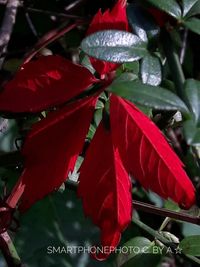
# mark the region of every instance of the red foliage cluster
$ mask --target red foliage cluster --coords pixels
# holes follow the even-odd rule
[[[80,170],[78,193],[82,200],[85,214],[91,217],[94,223],[101,228],[101,246],[117,247],[122,231],[127,227],[131,220],[132,208],[131,183],[129,173],[146,189],[150,189],[157,193],[164,198],[169,198],[188,209],[195,201],[195,190],[190,180],[183,169],[183,165],[171,148],[160,131],[151,120],[130,102],[112,94],[110,98],[110,125],[106,127],[103,120],[98,127],[94,137],[86,153],[85,158]],[[15,112],[39,112],[51,107],[63,104],[55,110],[49,113],[47,117],[35,124],[26,138],[22,151],[25,159],[24,170],[12,194],[18,193],[20,187],[24,189],[19,206],[21,211],[25,211],[38,200],[60,187],[62,183],[66,181],[69,171],[73,170],[77,159],[83,148],[84,143],[92,118],[98,95],[88,97],[66,104],[71,99],[87,89],[92,85],[99,82],[88,70],[58,56],[41,57],[35,61],[25,64],[12,81],[7,84],[4,90],[0,95],[0,110]],[[103,14],[99,11],[91,23],[88,34],[98,30],[107,29],[119,29],[128,30],[128,24],[125,9],[120,0],[111,11],[107,11]],[[101,76],[117,68],[118,65],[91,59],[93,66]],[[95,255],[101,259],[106,258],[110,253]]]

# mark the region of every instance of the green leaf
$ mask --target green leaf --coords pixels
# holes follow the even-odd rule
[[[166,89],[162,88],[162,87],[147,85],[144,84],[139,81],[134,81],[120,82],[114,81],[107,89],[107,90],[112,92],[133,102],[136,104],[139,104],[161,110],[179,110],[184,112],[188,112],[188,110],[186,106],[182,100],[177,96],[171,92]]]
[[[185,17],[189,12],[192,8],[199,0],[182,0],[183,10],[183,16]]]
[[[183,125],[183,129],[184,135],[188,145],[192,145],[195,146],[200,145],[200,128],[197,128],[197,127],[194,121],[192,120],[189,120],[185,121]]]
[[[149,41],[147,40],[153,38],[157,37],[160,32],[160,29],[148,12],[143,8],[137,4],[133,3],[135,4],[132,4],[128,5],[127,10],[127,14],[130,25],[132,27],[133,33],[135,33],[141,39],[146,42]]]
[[[200,0],[197,0],[196,2],[190,9],[185,17],[187,18],[195,15],[200,14]],[[192,2],[189,0],[182,0],[186,2]]]
[[[123,73],[117,77],[115,81],[117,82],[130,81],[138,79],[138,76],[135,74],[131,72],[125,72]]]
[[[200,81],[199,81],[192,79],[187,79],[185,83],[185,95],[186,95],[189,107],[193,114],[194,120],[197,125],[199,125],[200,123]]]
[[[141,252],[146,252],[146,250],[148,250],[151,245],[151,241],[148,239],[144,237],[136,237],[129,240],[129,241],[124,244],[123,245],[123,249],[117,258],[117,266],[122,266],[124,263],[133,258],[139,254],[143,253]]]
[[[139,72],[139,62],[137,61],[132,62],[123,64],[124,69],[128,71],[130,71],[135,74],[137,75]]]
[[[158,252],[158,254],[154,254],[152,253],[152,249],[154,245],[151,241],[144,237],[138,237],[132,238],[132,239],[125,243],[121,249],[121,253],[118,255],[117,260],[117,266],[120,267],[145,266],[148,262],[148,267],[153,267],[157,265],[160,262],[161,256]]]
[[[200,235],[196,235],[192,236],[189,236],[183,239],[180,243],[180,245],[179,245],[182,250],[184,254],[186,254],[194,256],[200,256]]]
[[[164,0],[147,0],[149,3],[161,10],[165,12],[178,19],[181,18],[181,9],[177,2],[174,0],[166,0],[168,1]]]
[[[180,207],[176,204],[178,203],[176,203],[169,199],[170,200],[167,200],[164,202],[164,206],[165,208],[173,211],[178,211],[176,212],[180,211]]]
[[[106,31],[100,31],[86,37],[81,43],[81,47],[84,52],[90,56],[97,58],[101,60],[112,62],[119,63],[131,62],[139,59],[143,57],[147,54],[146,45],[139,37],[131,33],[126,32],[122,31],[112,30],[108,30]]]
[[[157,86],[161,83],[162,79],[162,74],[161,63],[159,58],[155,56],[153,56],[149,54],[150,55],[148,55],[142,59],[141,68],[141,76],[143,83],[155,86]]]
[[[198,34],[200,34],[200,19],[196,18],[191,18],[184,22],[184,25],[190,30]]]

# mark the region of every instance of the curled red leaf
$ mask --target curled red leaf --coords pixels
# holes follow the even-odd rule
[[[25,64],[16,74],[13,80],[12,80],[6,84],[4,89],[0,94],[0,110],[8,112],[38,112],[47,109],[47,108],[61,104],[71,99],[98,81],[87,69],[82,66],[74,64],[70,61],[58,56],[43,56],[36,60]]]
[[[81,167],[80,172],[78,191],[79,196],[82,198],[84,211],[86,215],[91,217],[94,224],[96,224],[101,230],[101,241],[102,249],[101,253],[94,255],[97,258],[101,260],[107,258],[112,251],[113,251],[120,241],[121,233],[131,221],[132,204],[131,193],[131,185],[129,177],[123,166],[118,150],[117,146],[113,146],[110,131],[105,129],[103,123],[101,123],[98,128],[87,152],[86,157]]]
[[[94,17],[88,29],[87,34],[88,35],[89,35],[98,31],[106,30],[111,29],[122,30],[127,31],[129,30],[128,21],[126,13],[125,1],[118,0],[116,4],[112,9],[113,10],[106,10],[103,14],[100,9],[97,14]],[[114,70],[119,67],[119,64],[116,64],[107,62],[93,58],[90,58],[91,63],[97,72],[101,75],[107,74],[108,73]]]
[[[183,168],[183,164],[167,142],[163,135],[153,122],[130,102],[116,96],[112,95],[111,98],[110,114],[111,118],[111,126],[113,134],[113,142],[118,145],[121,157],[128,171],[133,175],[136,180],[138,180],[145,189],[150,189],[159,195],[164,198],[170,198],[185,208],[191,207],[195,201],[195,190],[193,185]]]

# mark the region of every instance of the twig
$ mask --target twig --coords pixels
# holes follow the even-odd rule
[[[31,29],[32,32],[35,37],[38,37],[38,34],[36,29],[34,25],[28,12],[26,10],[25,12],[25,16],[30,29]]]
[[[30,12],[34,13],[38,13],[39,14],[53,16],[57,17],[61,17],[69,19],[79,20],[79,21],[83,20],[83,21],[88,19],[85,18],[80,16],[74,15],[63,13],[57,12],[46,10],[39,9],[27,7],[25,9]]]
[[[135,200],[131,203],[133,203],[133,207],[137,210],[140,210],[149,213],[165,217],[168,217],[177,220],[179,220],[187,222],[194,224],[200,225],[200,217],[194,216],[192,216],[186,213],[181,212],[177,212],[173,211],[163,208],[159,208],[149,204],[140,202]]]
[[[134,210],[140,210],[145,212],[148,213],[160,216],[167,217],[177,220],[188,222],[194,224],[200,225],[200,217],[194,216],[192,216],[186,213],[181,212],[177,212],[173,211],[163,208],[156,207],[153,205],[146,203],[141,202],[139,201],[133,200],[132,202]],[[66,183],[67,187],[68,188],[74,191],[78,190],[77,189],[78,183],[73,181],[68,180]]]
[[[185,55],[187,47],[187,41],[188,33],[188,29],[185,29],[184,32],[182,46],[180,54],[180,63],[183,64],[185,57]]]
[[[6,7],[6,9],[2,24],[1,28],[0,29],[0,68],[1,70],[5,57],[3,56],[2,58],[2,54],[6,53],[8,45],[13,29],[13,27],[15,23],[18,5],[19,5],[19,0],[8,0]]]
[[[80,7],[80,6],[84,4],[89,0],[78,0],[74,1],[73,3],[71,3],[66,7],[65,8],[65,9],[68,13],[70,11],[71,13],[71,11],[76,9]]]

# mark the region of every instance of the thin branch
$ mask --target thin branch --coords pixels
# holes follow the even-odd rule
[[[83,20],[83,21],[88,19],[85,18],[80,16],[74,15],[63,13],[57,12],[46,10],[39,9],[35,8],[26,7],[25,9],[30,12],[35,13],[41,14],[42,15],[46,15],[58,17],[61,17],[69,19],[79,20],[79,21]]]
[[[181,65],[183,64],[185,57],[187,46],[188,29],[185,29],[184,32],[182,46],[180,54],[180,61]]]
[[[69,5],[65,7],[65,9],[68,13],[70,10],[70,13],[73,9],[73,11],[81,6],[81,5],[86,4],[88,0],[78,0],[74,1],[74,2],[69,4]]]
[[[188,222],[193,224],[200,225],[200,217],[190,215],[186,213],[181,212],[177,212],[173,211],[163,208],[159,208],[149,204],[133,200],[135,201],[131,202],[133,203],[133,207],[137,210],[140,210],[149,213],[165,217],[168,217],[177,220]]]
[[[164,217],[168,217],[177,220],[188,222],[193,224],[200,225],[200,217],[194,216],[192,216],[189,214],[181,212],[177,212],[173,211],[163,208],[156,207],[153,205],[146,203],[134,200],[132,202],[134,210],[139,210],[148,213]],[[78,183],[73,181],[67,180],[66,184],[68,189],[75,191],[77,190]]]
[[[7,2],[5,14],[3,20],[2,25],[0,29],[0,68],[1,70],[5,57],[1,55],[4,54],[5,54],[7,50],[8,44],[10,40],[11,35],[13,30],[13,27],[15,23],[17,11],[17,9],[19,5],[19,0],[8,0]]]
[[[26,10],[25,12],[25,16],[30,29],[31,29],[32,32],[35,37],[38,37],[38,34],[36,29],[34,25],[28,12]]]

